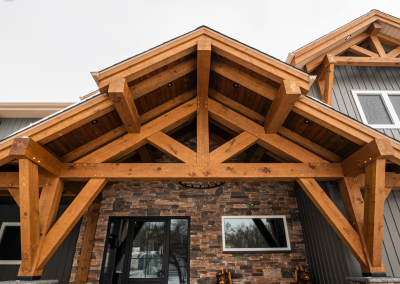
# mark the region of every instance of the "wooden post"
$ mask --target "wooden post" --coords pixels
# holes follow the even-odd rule
[[[85,232],[82,246],[75,283],[78,284],[85,284],[87,281],[91,258],[97,224],[99,214],[100,204],[99,202],[95,203],[94,201],[90,207],[86,224],[85,228]]]
[[[334,66],[337,62],[334,54],[326,54],[323,60],[321,65],[316,72],[317,74],[317,85],[323,102],[329,105],[332,105],[332,92],[333,82],[334,70]]]
[[[365,191],[364,198],[365,196],[364,219],[364,235],[369,255],[370,255],[372,265],[375,267],[382,267],[382,249],[383,233],[384,211],[384,203],[386,198],[385,185],[385,167],[386,159],[378,159],[366,166],[365,183]]]
[[[203,164],[207,164],[210,162],[209,151],[209,136],[208,113],[208,99],[209,81],[211,58],[211,39],[206,38],[202,38],[198,40],[197,53],[197,103],[198,107],[197,112],[197,163]]]
[[[41,275],[41,271],[35,271],[34,266],[34,262],[40,234],[39,211],[39,191],[38,170],[38,166],[34,163],[27,159],[20,159],[19,162],[20,190],[20,212],[21,234],[21,263],[18,276],[32,277]]]

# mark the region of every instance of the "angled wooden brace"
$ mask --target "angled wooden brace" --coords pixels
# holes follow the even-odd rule
[[[316,71],[317,79],[317,83],[321,98],[323,102],[327,104],[332,106],[332,91],[333,85],[334,67],[337,62],[335,55],[331,54],[326,54],[320,66]]]

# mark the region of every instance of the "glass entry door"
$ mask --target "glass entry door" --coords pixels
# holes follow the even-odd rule
[[[148,284],[187,284],[189,277],[189,218],[182,218],[142,217],[122,218],[112,217],[109,222],[100,284],[137,284],[141,283]]]

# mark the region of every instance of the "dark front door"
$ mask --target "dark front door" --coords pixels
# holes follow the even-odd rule
[[[110,218],[100,281],[101,284],[187,284],[189,277],[189,218],[141,217],[118,218],[114,217]]]

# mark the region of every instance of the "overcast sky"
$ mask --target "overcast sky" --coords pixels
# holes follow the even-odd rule
[[[98,71],[194,29],[202,25],[206,25],[226,35],[285,61],[287,54],[362,15],[375,8],[400,18],[400,0],[338,0],[334,1],[318,0],[273,0],[255,1],[248,0],[236,1],[232,0],[160,1],[143,0],[137,1],[66,0],[62,1],[16,0],[0,0],[0,102],[76,102],[82,96],[96,90],[96,85],[90,74],[91,71]]]

